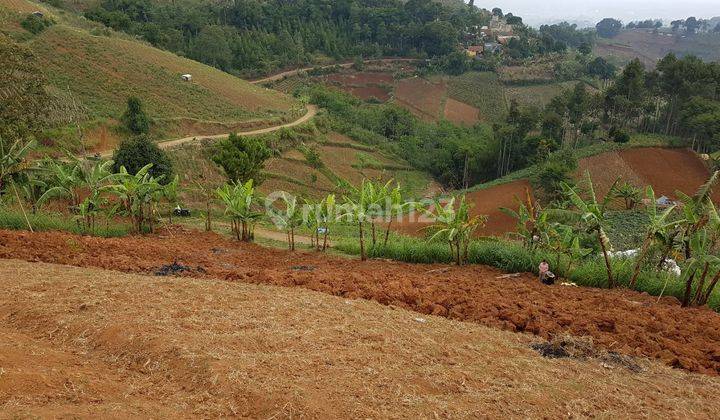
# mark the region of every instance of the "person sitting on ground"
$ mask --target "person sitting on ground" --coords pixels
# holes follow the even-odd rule
[[[543,284],[550,285],[554,284],[555,275],[549,271],[549,265],[546,260],[542,260],[539,266],[539,279]]]

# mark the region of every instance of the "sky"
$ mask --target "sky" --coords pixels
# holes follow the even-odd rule
[[[544,23],[555,23],[563,20],[584,21],[593,24],[605,17],[615,17],[626,23],[633,20],[657,19],[663,19],[667,21],[693,16],[705,18],[720,16],[720,0],[655,0],[651,1],[633,0],[475,0],[476,5],[489,10],[495,7],[500,7],[505,13],[509,12],[522,17],[525,23],[534,26]]]

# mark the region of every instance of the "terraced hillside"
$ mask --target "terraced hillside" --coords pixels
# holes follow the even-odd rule
[[[226,125],[248,122],[258,125],[291,118],[300,112],[300,107],[290,96],[254,85],[216,69],[152,47],[145,43],[108,30],[71,14],[25,0],[0,0],[0,30],[31,49],[44,69],[50,84],[57,94],[68,96],[68,92],[72,93],[72,100],[78,101],[85,120],[104,121],[118,118],[123,112],[127,97],[138,96],[143,100],[150,115],[166,129],[176,134],[192,134],[197,125],[204,126],[204,131],[213,131],[214,123],[216,132],[226,132]],[[42,11],[57,23],[35,36],[20,27],[19,23],[29,13],[36,10]],[[180,77],[184,74],[192,74],[192,82],[186,82]]]
[[[304,197],[319,198],[331,193],[339,193],[344,185],[358,186],[365,179],[386,182],[390,180],[400,183],[405,193],[410,197],[421,198],[438,190],[438,186],[429,175],[410,167],[396,156],[388,155],[373,147],[360,144],[341,134],[331,132],[326,135],[317,135],[304,141],[300,146],[284,148],[282,153],[266,162],[263,173],[264,179],[258,190],[263,194],[269,194],[276,191],[284,191]],[[208,144],[201,144],[188,145],[170,150],[170,155],[178,172],[182,174],[182,184],[191,190],[197,180],[210,185],[221,185],[226,179],[220,168],[211,161],[212,147]],[[198,197],[188,193],[186,202],[199,201]],[[308,152],[316,154],[317,160],[313,162],[309,161],[307,156]]]

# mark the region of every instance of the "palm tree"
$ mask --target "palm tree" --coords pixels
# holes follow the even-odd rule
[[[595,191],[589,172],[585,172],[588,186],[588,199],[584,200],[578,193],[575,188],[570,186],[566,183],[561,184],[564,192],[575,207],[580,216],[581,224],[585,229],[587,233],[596,235],[602,252],[606,267],[609,288],[613,288],[617,285],[612,272],[612,268],[609,257],[609,253],[611,246],[609,239],[605,231],[605,227],[607,222],[606,211],[607,207],[613,198],[612,194],[618,181],[615,182],[601,202],[598,202]]]
[[[671,231],[684,221],[680,220],[671,220],[672,214],[676,207],[675,204],[658,213],[656,197],[652,187],[648,186],[646,190],[646,197],[648,201],[647,212],[649,219],[646,232],[645,237],[638,255],[637,254],[633,274],[628,285],[629,289],[634,289],[644,260],[650,247],[657,242],[663,242]]]

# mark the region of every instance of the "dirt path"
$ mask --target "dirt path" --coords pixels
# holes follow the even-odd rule
[[[306,290],[203,279],[142,276],[89,268],[0,260],[0,385],[0,418],[415,418],[643,418],[649,413],[662,418],[713,418],[720,410],[720,378],[687,373],[644,360],[628,361],[593,356],[546,359],[530,348],[536,338],[387,307],[369,301],[344,299]]]
[[[418,265],[376,260],[363,263],[353,259],[335,258],[312,252],[291,253],[233,241],[216,234],[193,231],[177,230],[156,236],[109,239],[78,236],[60,232],[38,233],[0,231],[0,257],[150,274],[175,261],[188,268],[179,275],[285,286],[297,286],[352,299],[362,298],[411,310],[549,338],[561,333],[590,337],[602,348],[630,355],[656,358],[671,366],[714,375],[720,374],[720,315],[709,309],[682,309],[675,298],[664,298],[657,304],[657,297],[626,290],[606,290],[561,286],[543,286],[529,273],[507,278],[498,270],[483,266],[453,267],[438,265]]]
[[[281,80],[285,78],[294,76],[302,72],[307,72],[317,68],[324,69],[328,69],[336,67],[349,68],[353,66],[354,62],[346,62],[344,63],[340,63],[318,67],[307,67],[285,71],[263,78],[250,81],[253,84],[261,84]],[[374,63],[408,62],[414,62],[419,61],[418,59],[404,58],[388,58],[384,59],[374,59],[364,60],[365,64]]]
[[[240,136],[251,136],[265,134],[277,131],[286,128],[294,127],[302,124],[310,120],[316,116],[318,112],[318,107],[314,105],[308,104],[306,113],[301,117],[294,121],[280,125],[259,129],[234,133]],[[169,149],[201,140],[214,140],[227,138],[230,135],[229,134],[210,135],[192,136],[171,140],[163,141],[156,144],[162,149]],[[100,157],[105,158],[111,158],[115,151],[111,150],[100,153]]]

